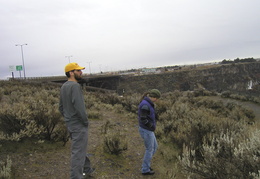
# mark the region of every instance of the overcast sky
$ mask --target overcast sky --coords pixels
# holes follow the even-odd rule
[[[8,66],[22,65],[22,59],[21,46],[14,46],[18,44],[29,44],[23,46],[26,77],[64,75],[64,66],[70,61],[86,67],[85,73],[97,73],[101,71],[112,71],[136,68],[216,62],[226,59],[245,58],[249,57],[260,58],[260,0],[254,0],[0,0],[0,80],[12,76]],[[15,78],[20,76],[19,71],[14,72]],[[73,56],[69,58],[65,56]]]

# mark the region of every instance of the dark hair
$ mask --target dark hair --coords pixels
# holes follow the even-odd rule
[[[142,96],[140,100],[140,104],[141,103],[143,99],[147,96],[148,96],[149,92],[148,90],[147,92],[145,92]]]
[[[70,77],[70,71],[68,72],[66,72],[65,74],[69,79]]]

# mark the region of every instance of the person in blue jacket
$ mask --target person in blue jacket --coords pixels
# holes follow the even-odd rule
[[[154,132],[156,128],[156,114],[154,104],[161,96],[161,92],[157,89],[151,89],[151,90],[147,92],[144,94],[138,107],[138,114],[139,128],[139,132],[144,141],[145,148],[145,152],[143,160],[142,167],[141,171],[143,175],[152,175],[155,173],[152,169],[151,166],[151,160],[156,151],[158,146],[156,138]]]

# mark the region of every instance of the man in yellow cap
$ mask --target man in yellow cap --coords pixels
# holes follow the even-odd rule
[[[86,68],[80,66],[76,63],[70,63],[65,66],[65,73],[68,78],[68,80],[62,85],[60,93],[60,100],[59,109],[64,118],[67,128],[70,134],[71,140],[71,168],[70,179],[82,179],[85,174],[88,175],[93,173],[94,169],[92,169],[90,165],[90,161],[86,154],[88,139],[88,118],[83,95],[81,87],[78,83],[82,77],[82,71]]]

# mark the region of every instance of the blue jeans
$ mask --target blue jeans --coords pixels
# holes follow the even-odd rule
[[[141,127],[139,127],[139,132],[144,141],[145,147],[145,154],[143,160],[141,172],[142,170],[142,173],[145,173],[150,171],[150,166],[151,160],[156,151],[158,147],[157,141],[155,135],[153,131],[151,131],[144,129]]]

